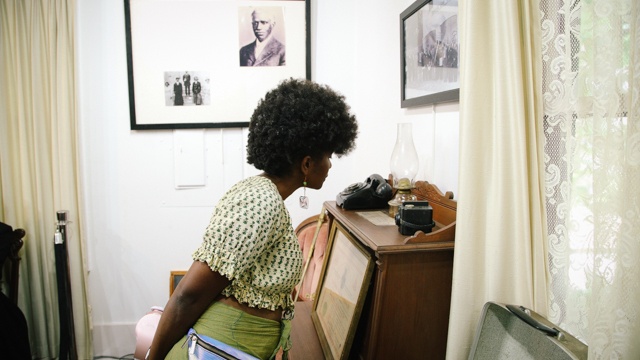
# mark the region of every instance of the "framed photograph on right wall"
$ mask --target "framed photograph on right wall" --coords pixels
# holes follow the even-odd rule
[[[418,0],[400,14],[401,54],[401,107],[404,108],[459,100],[460,77],[459,62],[458,0]]]

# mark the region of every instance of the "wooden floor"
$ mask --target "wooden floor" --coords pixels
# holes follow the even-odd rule
[[[289,360],[324,360],[323,352],[314,327],[311,317],[312,301],[298,301],[295,306],[295,315],[292,321],[292,326],[291,339],[292,347],[289,353]]]

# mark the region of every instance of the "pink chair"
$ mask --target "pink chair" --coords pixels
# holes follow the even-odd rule
[[[325,218],[325,222],[321,226],[316,242],[314,250],[302,284],[302,289],[300,289],[297,301],[312,301],[315,297],[321,270],[322,268],[326,245],[328,237],[328,223]],[[316,215],[305,220],[300,224],[296,230],[296,234],[303,252],[303,266],[305,265],[308,257],[309,250],[311,246],[316,229],[319,215]]]

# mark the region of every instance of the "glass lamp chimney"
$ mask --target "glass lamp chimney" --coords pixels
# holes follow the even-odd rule
[[[397,127],[397,138],[390,162],[390,168],[393,179],[393,187],[399,190],[409,190],[415,187],[415,182],[419,167],[418,155],[413,141],[412,132],[412,123],[399,123]]]

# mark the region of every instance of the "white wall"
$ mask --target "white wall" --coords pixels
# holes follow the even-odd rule
[[[210,129],[204,131],[207,184],[203,189],[175,190],[173,167],[173,130],[130,131],[123,1],[103,0],[77,0],[78,87],[82,168],[89,278],[89,298],[93,319],[95,355],[121,356],[133,352],[135,344],[134,329],[136,323],[152,305],[164,305],[168,299],[170,271],[187,269],[191,263],[190,255],[199,244],[213,207],[223,192],[241,178],[255,174],[256,170],[244,162],[245,129]],[[313,0],[312,5],[312,58],[313,80],[326,84],[345,95],[359,121],[360,131],[356,150],[347,157],[334,160],[330,175],[321,191],[308,191],[312,209],[304,210],[297,208],[298,191],[286,200],[295,226],[305,218],[318,213],[324,201],[335,199],[335,195],[348,184],[363,180],[372,173],[389,175],[389,160],[395,141],[396,123],[413,122],[414,138],[421,162],[419,177],[437,185],[443,190],[457,193],[458,165],[458,103],[453,103],[407,109],[400,109],[399,15],[414,0]]]

